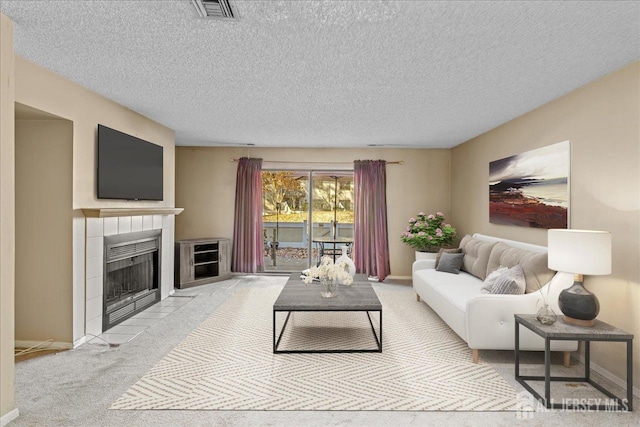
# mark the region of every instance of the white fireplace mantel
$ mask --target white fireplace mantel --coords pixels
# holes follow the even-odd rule
[[[161,251],[159,278],[160,298],[165,300],[174,290],[174,268],[175,216],[183,212],[183,208],[165,207],[154,207],[104,208],[87,208],[81,209],[84,215],[78,222],[78,230],[74,233],[79,253],[73,257],[78,260],[76,267],[78,271],[74,277],[78,277],[77,296],[79,303],[83,305],[74,319],[79,321],[74,326],[74,343],[80,343],[88,336],[99,335],[103,332],[104,308],[104,270],[105,238],[113,236],[159,229],[161,237],[160,247]]]
[[[147,208],[142,207],[138,208],[88,208],[82,209],[84,216],[88,218],[97,218],[120,217],[133,216],[156,215],[178,215],[183,212],[184,208],[170,208],[166,207],[152,208]]]

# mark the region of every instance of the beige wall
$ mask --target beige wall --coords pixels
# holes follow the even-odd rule
[[[488,171],[490,161],[562,141],[571,140],[571,183],[570,218],[571,228],[611,230],[613,240],[613,274],[605,277],[586,277],[584,285],[598,296],[601,304],[600,319],[640,336],[640,182],[640,62],[636,62],[583,87],[457,147],[452,150],[452,176],[451,195],[452,223],[464,233],[476,232],[539,244],[546,245],[547,234],[545,230],[489,224]],[[622,345],[597,343],[592,346],[592,361],[618,376],[625,379],[625,354]],[[634,349],[635,386],[640,387],[640,340],[635,340]]]
[[[15,410],[14,385],[14,272],[15,246],[14,223],[15,219],[14,202],[15,193],[14,188],[14,60],[13,41],[13,23],[4,15],[0,13],[0,417],[10,417],[9,413]]]
[[[174,154],[175,136],[174,131],[54,73],[43,68],[23,58],[16,56],[16,102],[23,104],[72,121],[74,129],[73,164],[73,209],[105,207],[173,207],[175,198],[174,185],[175,179]],[[96,144],[97,124],[101,124],[154,143],[164,147],[164,200],[160,202],[146,201],[98,200],[96,189]]]
[[[410,276],[414,257],[413,250],[401,242],[399,237],[408,224],[408,219],[420,211],[430,212],[443,211],[447,216],[449,212],[449,184],[450,150],[402,149],[270,149],[250,149],[250,156],[290,163],[265,163],[263,169],[332,169],[352,169],[353,159],[383,159],[389,161],[403,161],[404,165],[387,165],[387,188],[388,220],[391,272],[392,276]],[[176,206],[184,208],[184,212],[176,218],[176,239],[213,236],[222,237],[232,237],[237,163],[230,162],[229,158],[238,158],[247,155],[247,148],[176,147]],[[348,162],[344,164],[312,165],[295,162]]]
[[[72,333],[73,295],[72,257],[73,123],[67,120],[20,120],[16,113],[15,143],[16,178],[16,243],[15,300],[15,341],[30,341],[36,343],[51,339],[55,342],[71,343],[73,339]]]

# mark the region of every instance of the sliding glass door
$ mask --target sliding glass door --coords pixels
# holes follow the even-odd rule
[[[300,271],[319,261],[321,255],[340,256],[343,244],[350,246],[353,238],[353,173],[349,171],[299,171],[274,170],[263,172],[263,213],[265,272],[289,272]]]

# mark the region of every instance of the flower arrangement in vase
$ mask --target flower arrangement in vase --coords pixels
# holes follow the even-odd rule
[[[456,235],[456,229],[444,221],[444,214],[440,212],[428,215],[421,211],[417,216],[409,219],[409,224],[401,236],[401,241],[412,247],[417,251],[422,252],[436,252],[440,247],[452,244]]]
[[[313,266],[309,269],[304,271],[303,283],[307,284],[311,284],[315,277],[319,279],[322,285],[321,295],[324,297],[331,297],[335,296],[337,283],[339,282],[347,286],[352,284],[353,279],[349,273],[349,266],[344,262],[340,262],[334,263],[333,259],[328,256],[324,256],[318,266]]]

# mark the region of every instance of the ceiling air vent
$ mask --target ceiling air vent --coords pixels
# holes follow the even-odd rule
[[[191,0],[200,16],[207,18],[230,20],[237,20],[239,17],[234,6],[232,4],[232,0]]]

